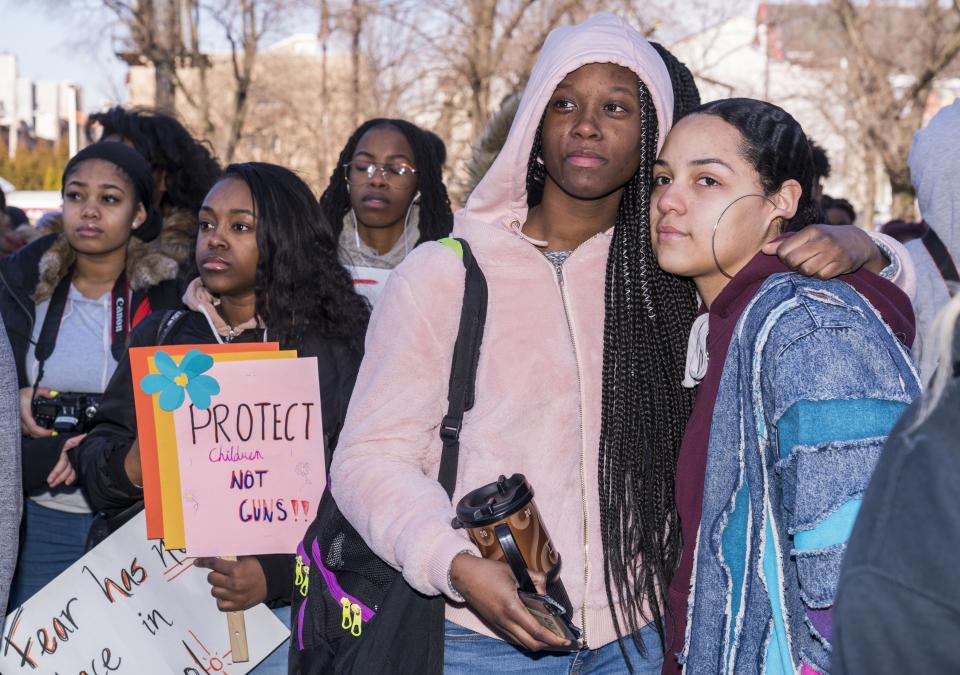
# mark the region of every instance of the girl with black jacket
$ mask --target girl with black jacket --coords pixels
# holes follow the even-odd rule
[[[66,454],[77,442],[84,425],[82,414],[77,425],[60,424],[57,429],[47,429],[35,419],[33,401],[37,397],[50,399],[49,413],[70,402],[78,392],[95,400],[103,391],[124,351],[128,331],[153,310],[180,306],[176,260],[148,248],[144,241],[153,201],[153,180],[148,163],[134,150],[120,143],[104,142],[87,147],[69,161],[63,175],[63,233],[44,236],[0,262],[0,310],[13,350],[20,390],[20,414],[23,437],[23,485],[28,498],[20,558],[12,590],[11,606],[20,605],[82,555],[91,518],[89,504],[72,484],[76,477]]]
[[[337,260],[335,240],[323,226],[319,206],[308,186],[288,169],[264,163],[232,164],[208,193],[200,209],[196,259],[199,275],[188,287],[183,301],[191,311],[153,314],[131,336],[130,346],[278,341],[283,349],[296,349],[300,356],[317,356],[319,363],[321,403],[327,464],[341,426],[362,355],[364,333],[369,313],[365,301],[354,293],[350,277]],[[142,478],[129,358],[123,357],[108,388],[93,427],[76,451],[82,485],[92,505],[107,516],[107,530],[112,530],[143,507]],[[289,601],[292,593],[294,555],[242,557],[236,562],[201,558],[197,564],[211,568],[210,580],[221,611],[243,610],[261,602]]]

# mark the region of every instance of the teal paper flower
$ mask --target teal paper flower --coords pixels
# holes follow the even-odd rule
[[[165,352],[159,351],[154,355],[155,364],[160,373],[146,375],[141,382],[141,389],[150,396],[159,393],[159,407],[165,411],[174,411],[184,403],[185,393],[189,395],[192,403],[197,409],[206,410],[210,405],[212,396],[220,393],[219,383],[212,376],[201,374],[211,368],[214,362],[211,356],[194,349],[186,353],[178,367],[174,360]]]

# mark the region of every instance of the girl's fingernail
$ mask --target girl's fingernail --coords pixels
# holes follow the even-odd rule
[[[56,431],[52,431],[51,436],[52,437],[56,437],[58,436],[58,432]]]

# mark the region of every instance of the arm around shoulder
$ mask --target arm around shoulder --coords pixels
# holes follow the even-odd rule
[[[908,297],[913,304],[917,299],[917,274],[914,262],[905,246],[889,235],[878,232],[867,232],[878,248],[889,261],[886,265],[879,263],[880,269],[873,270],[899,287]]]

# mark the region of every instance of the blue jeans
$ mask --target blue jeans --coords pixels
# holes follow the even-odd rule
[[[8,609],[12,610],[22,604],[83,556],[89,530],[95,516],[89,513],[81,514],[59,511],[44,507],[27,498],[24,513],[24,532],[15,573],[12,583]]]
[[[626,673],[628,669],[618,643],[614,642],[597,649],[589,649],[568,653],[529,652],[506,642],[471,631],[449,621],[445,621],[444,675],[477,675],[481,673],[540,675],[608,675]],[[646,657],[640,654],[632,640],[625,638],[624,643],[636,675],[660,675],[663,661],[662,647],[654,625],[650,624],[640,630],[639,634],[647,652]]]
[[[288,671],[288,664],[289,646],[287,641],[284,641],[270,656],[259,664],[249,672],[259,675],[287,675]],[[288,606],[270,610],[289,628],[291,624],[290,617],[291,608]]]

